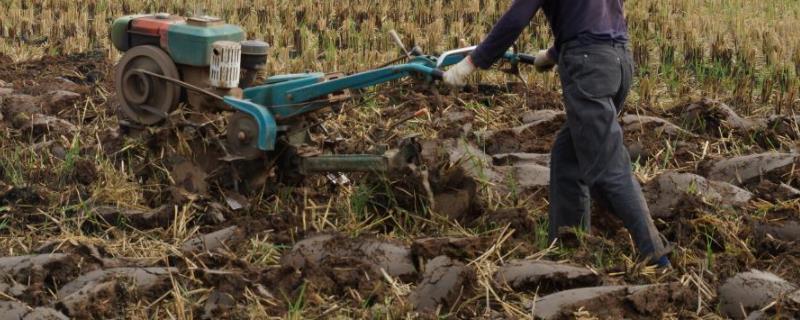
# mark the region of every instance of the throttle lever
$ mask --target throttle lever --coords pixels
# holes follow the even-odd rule
[[[396,31],[392,29],[392,30],[389,31],[389,33],[394,42],[400,47],[402,51],[408,59],[412,58],[410,53],[406,48],[401,39]]]
[[[508,60],[509,68],[505,69],[501,69],[502,72],[516,76],[521,79],[520,72],[520,71],[517,60],[510,60],[509,62]],[[518,56],[518,48],[516,43],[514,44],[513,44],[511,48],[514,55],[514,56]]]
[[[503,69],[500,71],[510,74],[514,76],[519,80],[520,80],[527,88],[528,84],[526,80],[522,75],[519,66],[519,62],[527,63],[522,59],[523,54],[518,53],[518,48],[515,43],[512,47],[513,54],[518,59],[510,61],[510,67],[507,69]]]

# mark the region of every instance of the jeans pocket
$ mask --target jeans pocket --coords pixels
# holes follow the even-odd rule
[[[581,50],[565,54],[566,71],[579,91],[584,95],[590,98],[614,97],[622,87],[622,58],[610,47],[604,48]]]

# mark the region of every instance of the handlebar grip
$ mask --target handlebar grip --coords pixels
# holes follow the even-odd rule
[[[535,63],[536,57],[532,55],[528,54],[518,54],[519,61],[522,63],[529,64],[533,65]]]
[[[444,79],[444,71],[437,69],[433,69],[430,75],[435,80],[440,80],[440,81]]]

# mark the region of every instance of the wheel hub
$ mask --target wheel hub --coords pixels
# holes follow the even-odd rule
[[[236,112],[228,118],[227,135],[227,143],[229,151],[232,155],[239,157],[246,160],[253,160],[263,155],[263,151],[258,148],[258,143],[257,139],[259,130],[258,124],[252,116],[240,112]]]
[[[133,70],[129,70],[125,75],[123,91],[123,95],[124,99],[131,103],[138,105],[144,104],[148,99],[151,93],[152,82],[149,76],[147,76],[140,72]]]

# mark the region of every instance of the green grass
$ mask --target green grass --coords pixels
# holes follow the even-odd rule
[[[536,241],[536,245],[537,249],[541,250],[545,250],[550,246],[549,237],[549,219],[538,219],[538,223],[536,225],[535,233]]]
[[[712,244],[713,244],[714,240],[710,234],[706,233],[705,235],[706,241],[706,261],[707,267],[709,270],[713,270],[714,266],[714,255],[715,255]]]
[[[1,172],[7,182],[13,185],[25,185],[27,180],[23,166],[21,152],[19,148],[14,148],[5,156],[0,158],[0,164]]]
[[[375,186],[363,185],[364,184],[356,186],[354,193],[350,196],[350,204],[352,211],[355,215],[355,220],[363,220],[366,216],[371,207],[372,202],[375,191]]]
[[[306,302],[305,298],[305,294],[307,283],[304,282],[300,287],[299,293],[298,293],[296,299],[292,300],[287,303],[289,306],[286,319],[304,319],[304,311]]]
[[[61,183],[66,183],[66,179],[74,175],[75,171],[75,161],[80,157],[81,144],[79,139],[79,135],[75,135],[73,139],[70,147],[66,154],[64,161],[62,164],[60,169]]]

